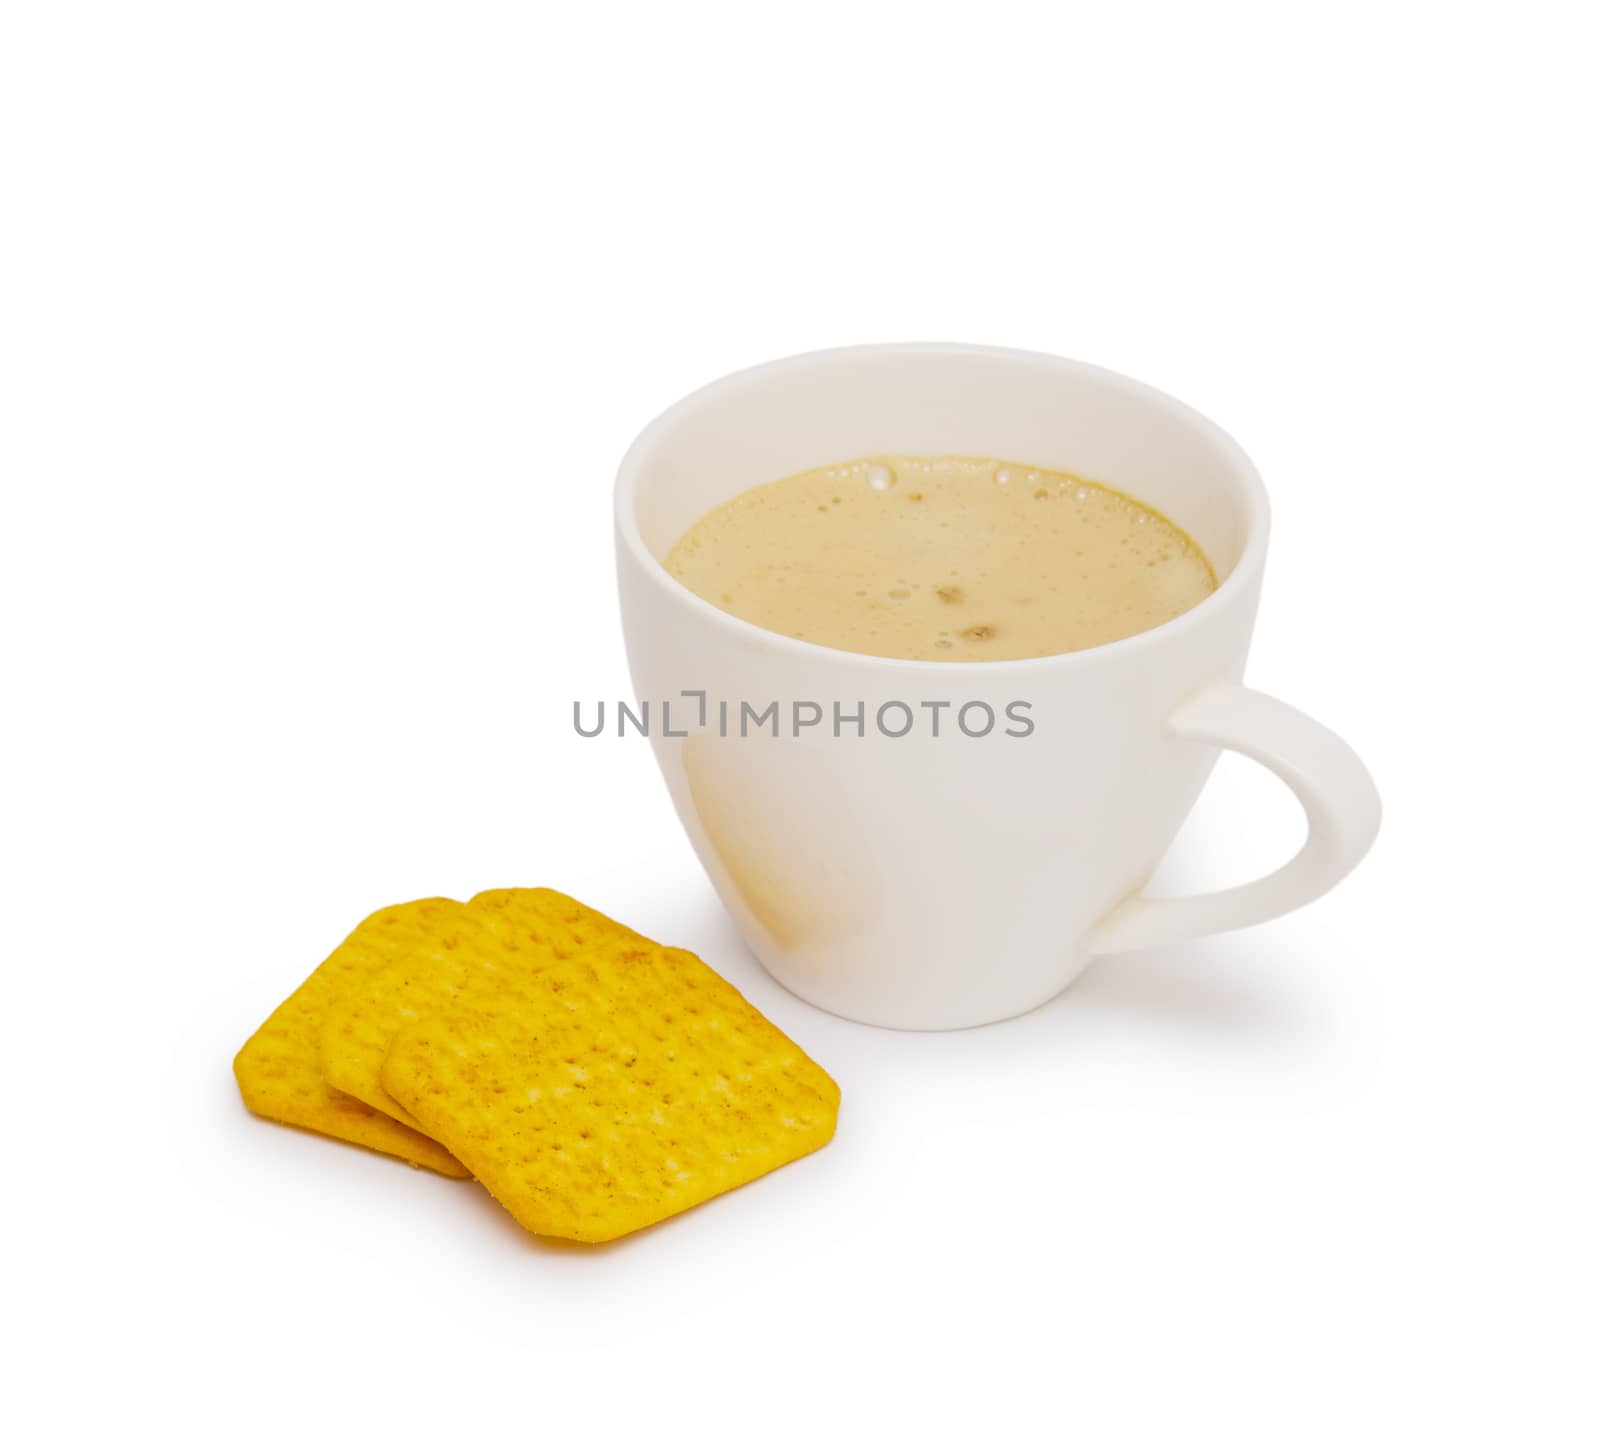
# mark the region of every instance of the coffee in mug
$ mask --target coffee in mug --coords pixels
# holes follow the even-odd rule
[[[874,456],[818,468],[753,487],[699,519],[668,553],[666,567],[686,588],[727,612],[762,628],[835,649],[898,659],[956,661],[1024,659],[1079,651],[1136,635],[1185,613],[1216,589],[1216,577],[1203,551],[1181,528],[1147,503],[1080,476],[1014,461],[954,456]]]

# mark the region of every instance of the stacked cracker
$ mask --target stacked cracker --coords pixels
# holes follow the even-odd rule
[[[826,1144],[833,1133],[840,1093],[829,1075],[692,953],[661,946],[553,889],[487,891],[464,903],[435,898],[384,909],[368,918],[263,1025],[238,1054],[234,1069],[247,1105],[258,1114],[381,1151],[450,1176],[476,1176],[529,1232],[589,1242],[612,1240],[738,1186]]]

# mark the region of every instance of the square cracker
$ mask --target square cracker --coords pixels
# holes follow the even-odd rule
[[[417,939],[406,957],[397,957],[347,985],[327,1009],[322,1028],[321,1053],[323,1074],[330,1085],[409,1127],[422,1130],[410,1112],[386,1091],[381,1080],[382,1063],[394,1037],[403,1027],[450,1004],[466,987],[483,982],[498,985],[550,960],[580,950],[588,936],[606,931],[636,939],[640,936],[554,889],[489,890],[460,906],[450,920],[435,927],[431,939]]]
[[[365,920],[262,1025],[235,1057],[234,1070],[245,1104],[257,1115],[363,1146],[458,1179],[469,1175],[465,1167],[434,1140],[326,1084],[321,1069],[321,1027],[328,1006],[349,988],[392,960],[411,938],[424,936],[463,906],[447,899],[428,899],[384,909]]]
[[[611,1240],[708,1200],[824,1145],[835,1128],[840,1091],[827,1073],[692,953],[654,943],[569,900],[560,900],[561,927],[551,930],[548,890],[536,907],[515,892],[481,895],[473,904],[501,936],[495,964],[460,983],[430,1014],[401,1026],[382,1065],[383,1087],[430,1133],[448,1146],[525,1228],[536,1234],[593,1242]],[[411,976],[421,978],[426,970],[413,958]]]

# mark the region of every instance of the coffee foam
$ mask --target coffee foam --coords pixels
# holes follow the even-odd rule
[[[1161,514],[1123,494],[1075,475],[1013,462],[971,457],[876,456],[816,469],[751,488],[699,520],[674,546],[665,563],[669,572],[696,595],[757,626],[825,646],[893,658],[953,661],[1002,660],[1065,653],[1129,637],[1181,615],[1217,588],[1213,570],[1195,541]]]

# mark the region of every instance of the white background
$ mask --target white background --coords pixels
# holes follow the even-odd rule
[[[1595,717],[1597,299],[1594,62],[1574,5],[581,5],[79,4],[8,4],[0,21],[0,450],[4,657],[6,1300],[24,1322],[7,1390],[33,1424],[153,1405],[169,1424],[1064,1422],[1086,1425],[1594,1425],[1597,1394]],[[925,338],[1000,343],[1084,357],[1165,387],[1231,429],[1265,473],[1277,523],[1251,680],[1333,725],[1369,759],[1388,818],[1372,859],[1326,901],[1266,929],[1105,963],[1036,1015],[969,1034],[897,1035],[832,1020],[779,990],[739,946],[675,823],[643,740],[578,740],[570,702],[628,694],[613,599],[608,486],[621,450],[657,409],[728,369],[820,345]],[[825,1152],[649,1233],[590,1253],[531,1242],[478,1189],[250,1118],[229,1073],[237,1045],[362,915],[385,902],[548,882],[706,957],[833,1071],[845,1092],[838,1138]],[[1267,775],[1225,759],[1161,877],[1173,889],[1252,877],[1293,850],[1300,815]]]

